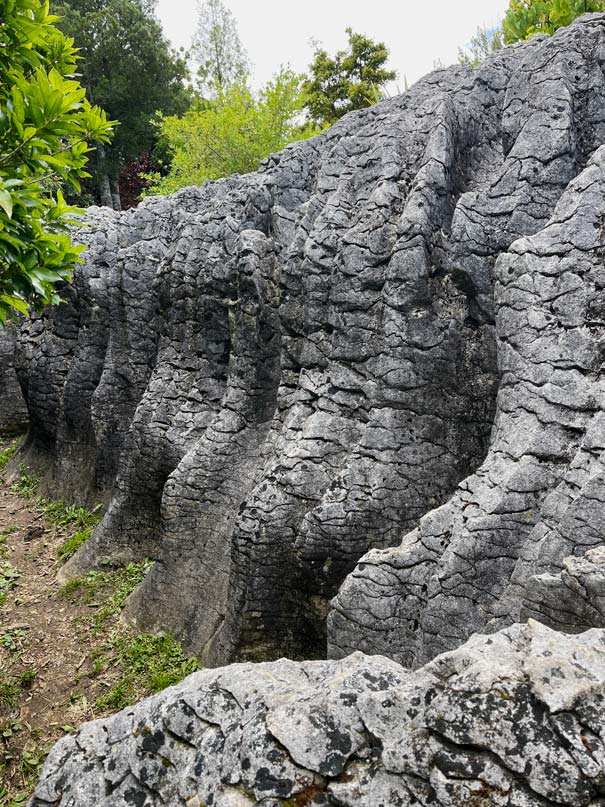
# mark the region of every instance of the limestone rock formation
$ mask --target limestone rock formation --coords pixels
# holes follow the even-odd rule
[[[270,157],[258,172],[151,199],[126,214],[92,209],[82,238],[89,244],[86,261],[66,293],[67,302],[25,328],[16,362],[32,414],[28,458],[61,495],[108,502],[106,516],[93,537],[68,564],[65,575],[77,575],[96,565],[153,557],[158,562],[128,603],[127,617],[145,630],[171,630],[209,666],[235,659],[324,656],[329,601],[337,594],[329,621],[330,654],[339,656],[359,648],[417,666],[481,629],[492,630],[531,615],[574,631],[603,622],[589,592],[600,589],[600,553],[583,554],[602,541],[602,364],[605,221],[605,15],[587,15],[554,36],[503,49],[474,70],[461,66],[433,72],[404,95],[346,116],[328,132]]]
[[[498,260],[494,269],[494,306],[499,367],[501,377],[489,454],[476,473],[464,481],[449,503],[427,514],[397,548],[367,554],[337,596],[330,619],[331,650],[334,657],[357,648],[387,654],[407,665],[418,665],[449,648],[456,647],[475,630],[491,630],[531,616],[568,632],[605,624],[599,585],[605,571],[602,546],[605,539],[605,389],[603,378],[605,343],[605,147],[599,147],[562,194],[549,221],[533,235],[518,239]],[[559,98],[559,83],[547,90]]]
[[[13,324],[9,324],[4,330],[0,330],[0,433],[17,433],[25,430],[28,422],[27,408],[18,381],[15,371],[15,362],[14,358],[17,332]]]
[[[441,656],[414,673],[387,659],[357,653],[343,661],[278,662],[259,664],[239,664],[218,670],[198,672],[179,684],[110,718],[89,723],[59,742],[49,756],[29,807],[161,807],[253,807],[480,807],[546,807],[550,805],[601,807],[605,796],[605,631],[594,629],[578,636],[564,636],[532,621],[489,636],[476,636],[456,651]]]

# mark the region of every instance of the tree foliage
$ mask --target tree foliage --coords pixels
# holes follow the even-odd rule
[[[107,204],[100,190],[107,177],[115,187],[120,168],[128,161],[137,158],[152,149],[156,132],[151,122],[158,111],[168,114],[179,114],[187,108],[190,99],[185,87],[187,70],[184,58],[172,52],[158,22],[152,15],[156,3],[149,0],[60,0],[54,8],[62,16],[58,26],[73,39],[80,50],[79,70],[90,101],[99,104],[119,123],[111,148],[95,155],[95,169],[99,186],[98,199]]]
[[[160,120],[161,145],[173,155],[168,175],[162,178],[157,176],[149,192],[170,193],[182,187],[233,174],[254,171],[268,154],[282,149],[290,142],[310,136],[318,131],[313,126],[299,127],[297,120],[303,107],[302,77],[287,69],[283,69],[264,87],[257,100],[245,84],[237,84],[221,92],[215,100],[201,102],[200,108],[190,110],[182,117],[165,117]]]
[[[87,176],[85,169],[91,141],[108,142],[111,128],[105,113],[87,101],[85,91],[73,77],[76,70],[76,51],[73,40],[63,35],[54,25],[57,19],[49,14],[48,2],[37,0],[0,0],[0,324],[16,312],[26,313],[30,304],[37,308],[59,300],[53,288],[57,281],[68,278],[81,248],[72,245],[67,229],[75,209],[66,205],[60,191],[53,191],[60,183],[69,184],[77,189],[81,178]]]
[[[605,0],[511,0],[503,23],[504,41],[508,44],[527,39],[536,34],[552,34],[559,28],[569,25],[577,17],[587,12],[601,12],[605,10]]]
[[[208,0],[202,5],[198,4],[198,19],[192,45],[192,55],[198,66],[198,90],[205,97],[216,97],[230,88],[243,82],[249,74],[249,61],[238,34],[237,24],[233,15],[220,0]]]
[[[504,45],[504,37],[502,29],[498,27],[492,28],[488,28],[484,26],[480,26],[475,33],[466,47],[458,49],[458,56],[460,64],[465,64],[470,67],[477,67],[486,58],[493,53],[501,49]]]
[[[364,35],[355,33],[347,27],[348,49],[339,51],[332,57],[322,48],[316,46],[309,76],[305,83],[306,105],[310,119],[320,125],[331,125],[349,111],[370,106],[380,100],[382,96],[381,92],[386,83],[396,78],[396,71],[384,68],[390,54],[384,43],[374,41]]]

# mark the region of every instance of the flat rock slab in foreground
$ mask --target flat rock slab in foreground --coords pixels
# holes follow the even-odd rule
[[[550,804],[601,807],[605,802],[605,631],[595,630],[568,637],[532,621],[489,636],[475,635],[465,645],[412,672],[380,656],[370,657],[357,653],[341,661],[277,662],[240,665],[195,673],[179,685],[107,719],[85,724],[78,732],[61,740],[50,754],[30,807],[161,807],[251,807],[312,807],[322,805],[349,807],[540,807]]]

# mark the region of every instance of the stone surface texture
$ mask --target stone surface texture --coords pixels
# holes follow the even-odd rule
[[[356,653],[342,661],[248,663],[195,673],[182,683],[109,718],[89,723],[59,742],[49,756],[29,807],[161,807],[321,807],[545,807],[549,805],[600,807],[605,803],[605,631],[594,629],[576,636],[565,636],[532,620],[488,636],[474,636],[463,647],[438,657],[420,670],[408,671],[387,658]]]
[[[15,350],[17,335],[17,330],[13,324],[7,324],[6,329],[0,329],[0,433],[12,433],[24,431],[28,422],[28,414],[26,404],[15,371]]]
[[[90,246],[62,305],[23,327],[16,364],[32,417],[26,460],[39,469],[47,489],[85,501],[105,501],[107,513],[91,540],[68,562],[65,578],[102,565],[153,557],[155,566],[127,604],[126,617],[142,630],[171,631],[209,667],[236,660],[325,657],[363,650],[415,668],[462,643],[475,631],[494,631],[530,616],[568,631],[603,625],[605,562],[602,551],[605,495],[602,367],[605,300],[605,15],[586,15],[558,34],[501,50],[475,70],[459,66],[433,72],[405,94],[345,117],[327,132],[270,157],[257,173],[233,177],[144,202],[126,214],[92,208],[80,237]]]

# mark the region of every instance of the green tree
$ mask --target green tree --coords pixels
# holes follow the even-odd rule
[[[504,41],[508,44],[527,39],[536,34],[553,34],[557,29],[568,25],[577,17],[587,12],[601,12],[605,10],[605,0],[511,0],[503,23]]]
[[[4,324],[7,317],[27,312],[30,305],[36,308],[60,301],[54,289],[56,283],[69,277],[81,249],[71,243],[68,230],[75,209],[66,205],[57,186],[64,183],[79,189],[79,180],[87,175],[85,168],[91,141],[108,142],[111,128],[104,112],[89,103],[81,86],[73,77],[76,70],[76,51],[73,40],[63,35],[54,25],[57,19],[49,14],[48,2],[40,0],[0,0],[0,180],[0,323]]]
[[[492,28],[480,26],[475,33],[466,47],[458,49],[458,58],[460,63],[472,67],[476,67],[490,55],[499,50],[504,46],[504,35],[502,29],[498,27]]]
[[[245,84],[237,84],[221,92],[215,100],[202,102],[199,109],[192,109],[182,117],[166,117],[160,119],[159,126],[161,132],[160,143],[173,157],[168,175],[162,178],[156,175],[154,185],[149,189],[149,193],[170,193],[182,187],[233,174],[254,171],[268,154],[282,149],[290,142],[308,137],[318,130],[313,126],[301,127],[297,122],[303,107],[302,76],[283,68],[266,86],[256,99]]]
[[[198,19],[192,45],[192,57],[198,65],[198,90],[205,97],[214,97],[245,80],[249,73],[250,68],[248,58],[240,40],[234,15],[222,4],[221,0],[208,0],[202,5],[198,4]]]
[[[382,99],[382,90],[386,83],[396,78],[396,71],[384,68],[390,54],[384,43],[374,41],[364,35],[354,33],[351,28],[347,28],[348,42],[348,50],[338,51],[333,58],[322,48],[316,46],[309,76],[305,83],[306,103],[309,119],[322,126],[331,125],[349,111],[370,106]]]
[[[153,148],[156,132],[151,122],[158,111],[168,114],[180,114],[189,106],[190,97],[185,85],[187,70],[184,58],[172,52],[157,21],[152,15],[155,3],[148,0],[60,0],[54,8],[62,17],[58,24],[63,31],[74,39],[80,51],[79,71],[90,101],[101,105],[119,124],[111,148],[99,148],[95,154],[92,163],[95,180],[94,194],[96,201],[108,206],[119,207],[118,178],[123,165]]]

